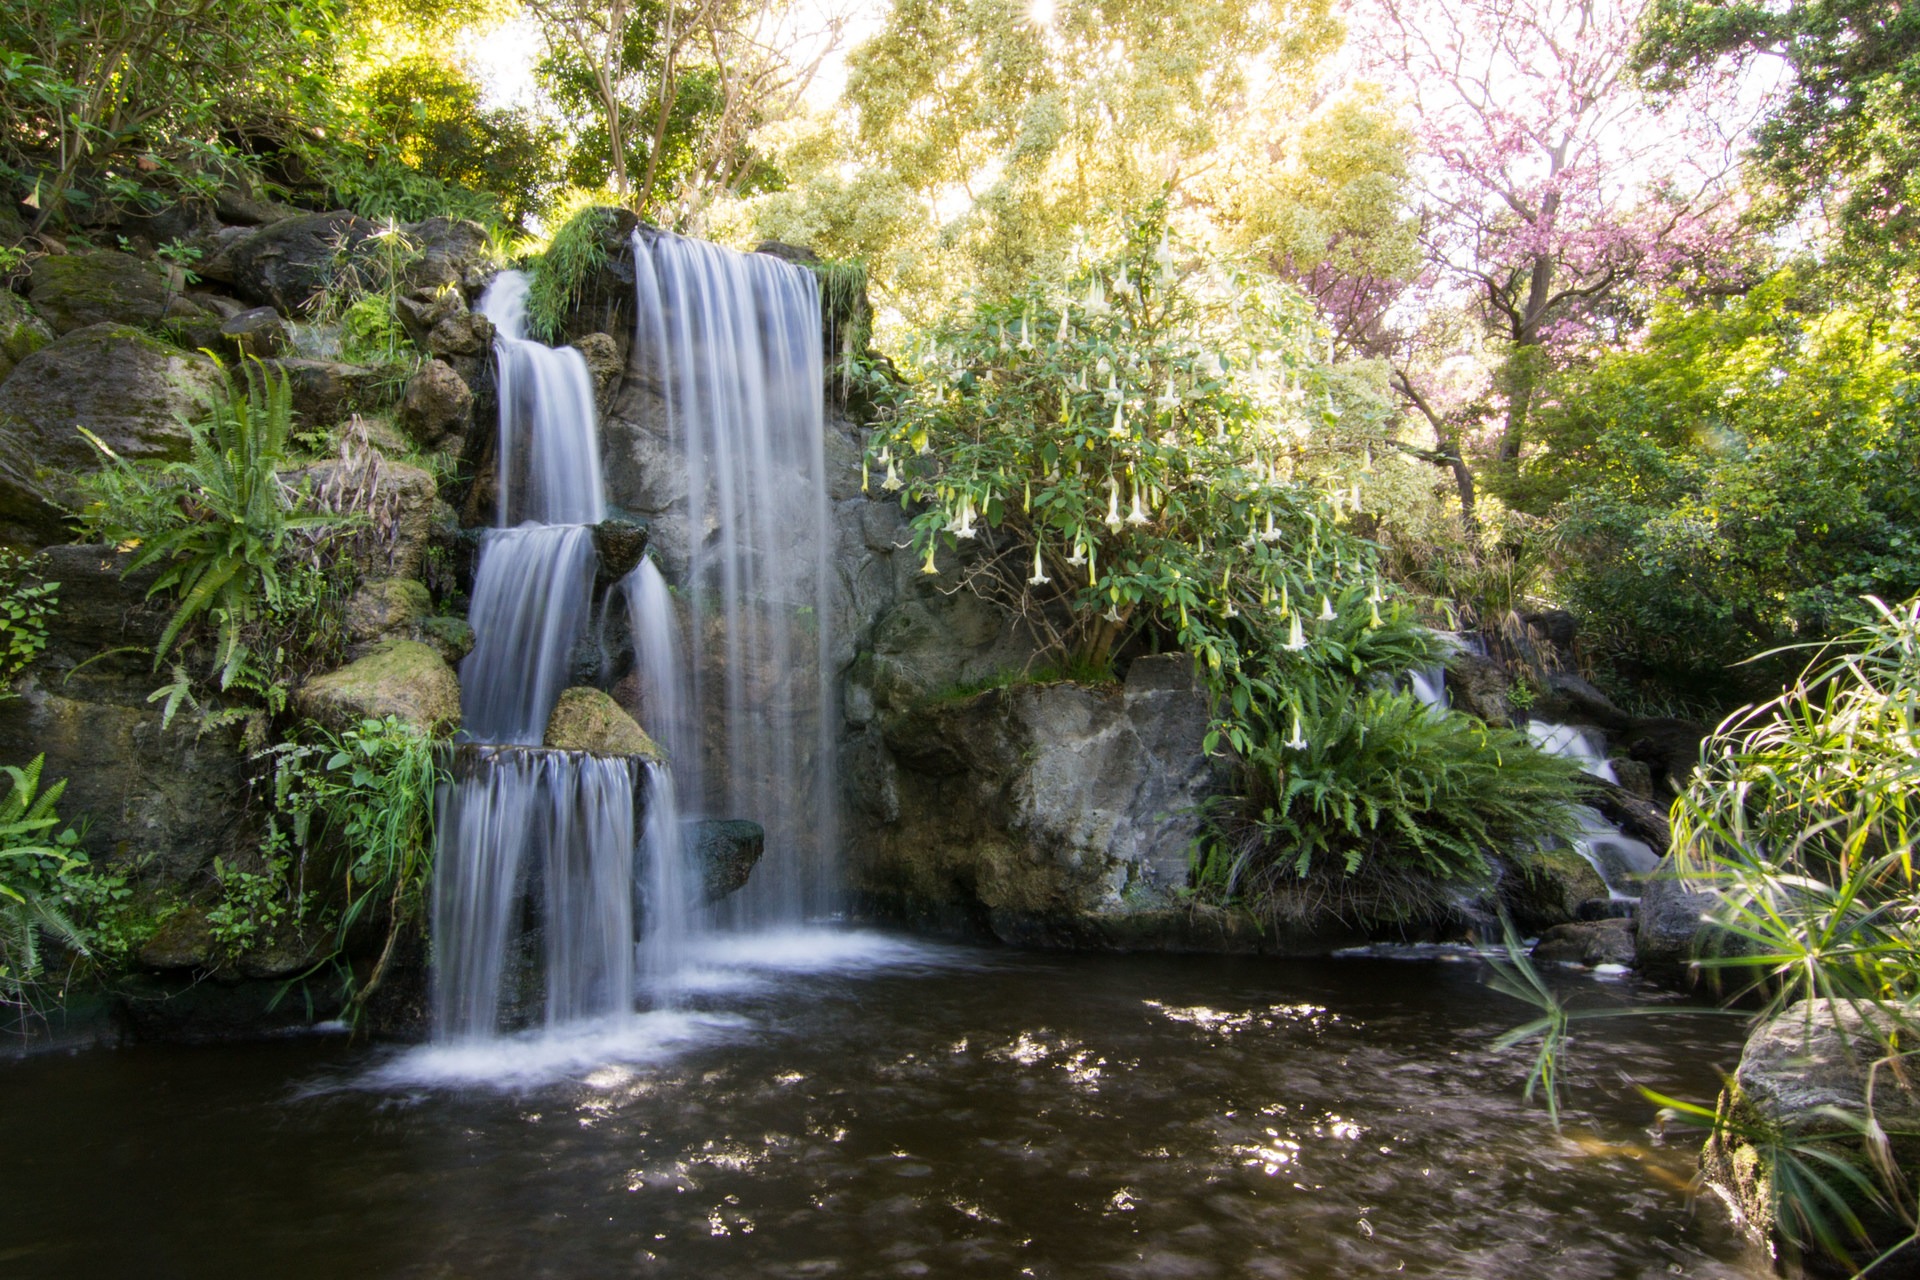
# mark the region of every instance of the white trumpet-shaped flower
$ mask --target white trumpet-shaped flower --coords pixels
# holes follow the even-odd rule
[[[1004,322],[997,322],[998,336],[997,346],[999,353],[1006,354],[1010,349],[1006,334]]]
[[[1284,648],[1289,651],[1298,652],[1304,650],[1308,642],[1299,617],[1296,612],[1290,619],[1289,636]]]
[[[1356,514],[1362,511],[1362,499],[1360,482],[1356,481],[1352,487],[1349,502],[1350,509]]]
[[[1377,629],[1383,625],[1379,610],[1378,601],[1369,601],[1369,629]]]
[[[1033,575],[1028,579],[1029,585],[1041,585],[1051,582],[1050,577],[1045,573],[1040,545],[1036,542],[1034,553],[1034,568]]]
[[[1021,322],[1021,334],[1017,349],[1025,354],[1031,352],[1036,348],[1030,336],[1029,319],[1024,315]]]
[[[884,445],[877,458],[878,462],[883,465],[887,464],[892,461],[892,455],[889,446]]]
[[[1118,507],[1119,495],[1117,480],[1109,477],[1109,507],[1104,521],[1111,530],[1118,531],[1123,523]]]
[[[882,489],[887,492],[897,492],[903,487],[903,483],[898,474],[893,460],[889,459],[886,464],[886,473],[881,485]]]
[[[1109,430],[1110,437],[1123,438],[1127,433],[1124,420],[1124,399],[1115,403],[1113,423]]]
[[[1070,302],[1062,305],[1059,325],[1056,335],[1056,343],[1064,344],[1068,340],[1070,333],[1070,314],[1071,306]]]
[[[1171,264],[1174,260],[1174,254],[1171,248],[1168,235],[1164,232],[1154,254],[1154,260],[1161,264]]]
[[[865,494],[869,493],[870,469],[869,460],[863,456],[861,466],[861,492]]]
[[[1320,611],[1318,616],[1321,621],[1331,621],[1335,619],[1336,615],[1328,596],[1323,593]]]
[[[1179,407],[1182,398],[1176,389],[1173,379],[1169,377],[1163,394],[1155,399],[1154,403],[1156,408],[1163,412],[1170,412]]]
[[[1270,544],[1276,542],[1280,535],[1273,522],[1272,512],[1270,508],[1266,511],[1264,525],[1260,535],[1260,541]]]
[[[1066,563],[1072,567],[1080,567],[1088,563],[1084,544],[1076,538],[1073,548],[1073,553]]]
[[[939,571],[935,563],[935,548],[930,545],[927,551],[926,558],[920,570],[923,575],[938,575]]]
[[[1110,310],[1102,283],[1097,275],[1090,280],[1088,292],[1083,306],[1089,316],[1097,317],[1109,314]]]
[[[962,539],[973,539],[978,535],[974,525],[975,513],[972,499],[970,495],[963,497],[960,510],[944,529]]]
[[[1303,734],[1301,720],[1297,709],[1293,716],[1292,735],[1284,745],[1288,749],[1297,751],[1307,749],[1308,743]]]
[[[1144,525],[1149,523],[1149,518],[1143,510],[1140,486],[1136,483],[1133,488],[1131,510],[1125,522],[1132,525]]]
[[[1109,405],[1118,404],[1124,400],[1124,393],[1117,381],[1117,373],[1109,372],[1109,384],[1103,393],[1105,402]]]

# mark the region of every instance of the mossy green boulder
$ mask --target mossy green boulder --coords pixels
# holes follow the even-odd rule
[[[460,690],[456,675],[437,650],[425,643],[396,639],[380,645],[354,662],[308,681],[295,693],[295,704],[301,714],[335,731],[344,731],[366,718],[380,718],[390,715],[430,733],[450,733],[460,724]]]
[[[0,290],[0,382],[5,379],[19,362],[53,340],[53,331],[36,313],[26,300],[9,291]]]
[[[665,752],[610,695],[599,689],[585,686],[567,689],[562,693],[548,722],[544,743],[548,748],[588,752],[600,755],[633,756],[655,763],[665,762]]]
[[[156,325],[173,311],[194,312],[200,310],[186,301],[170,283],[166,270],[157,264],[115,250],[94,253],[44,256],[33,261],[28,280],[28,292],[37,311],[59,335],[101,323]]]

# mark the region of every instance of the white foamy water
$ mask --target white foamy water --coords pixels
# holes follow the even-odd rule
[[[467,1041],[436,1042],[412,1048],[374,1067],[355,1082],[357,1087],[377,1090],[423,1088],[477,1088],[514,1092],[570,1081],[583,1081],[611,1067],[645,1067],[661,1065],[686,1052],[751,1028],[750,1020],[734,1014],[662,1010],[643,1013],[616,1015],[555,1028]]]

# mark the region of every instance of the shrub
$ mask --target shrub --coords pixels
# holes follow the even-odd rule
[[[11,785],[0,803],[0,1005],[27,1006],[43,971],[41,936],[44,931],[84,954],[87,947],[86,935],[67,915],[60,900],[73,874],[85,865],[85,855],[78,850],[78,836],[71,828],[62,828],[55,807],[66,786],[64,779],[41,790],[42,755],[23,769],[8,765],[2,770]]]

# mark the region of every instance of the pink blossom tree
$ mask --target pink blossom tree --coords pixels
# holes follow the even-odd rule
[[[1453,470],[1470,523],[1475,497],[1462,437],[1484,421],[1492,456],[1507,464],[1519,459],[1542,365],[1582,342],[1609,335],[1628,286],[1656,289],[1722,262],[1730,247],[1737,132],[1720,126],[1708,105],[1726,82],[1697,83],[1686,98],[1655,103],[1639,91],[1626,70],[1645,0],[1358,0],[1347,14],[1364,75],[1383,83],[1413,120],[1422,151],[1414,172],[1420,195],[1426,268],[1373,329],[1371,349],[1394,360],[1394,383],[1411,408],[1431,423],[1438,446],[1421,456]],[[1498,373],[1478,395],[1451,396],[1434,378],[1436,318],[1464,309],[1483,325],[1495,348]]]

